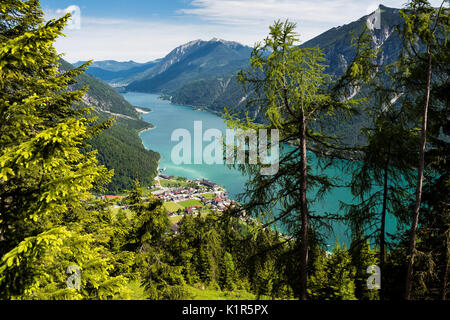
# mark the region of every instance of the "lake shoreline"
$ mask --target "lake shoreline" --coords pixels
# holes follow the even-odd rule
[[[140,134],[145,132],[148,131],[155,129],[156,129],[156,126],[152,125],[153,126],[149,126],[139,130],[138,131],[139,136]]]

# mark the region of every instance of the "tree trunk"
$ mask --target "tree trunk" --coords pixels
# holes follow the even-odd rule
[[[428,70],[426,92],[425,102],[422,123],[422,133],[420,151],[420,156],[418,170],[418,176],[416,190],[416,198],[411,229],[410,232],[409,258],[406,281],[405,288],[405,299],[410,300],[411,296],[413,269],[415,257],[416,245],[417,230],[419,219],[419,215],[422,195],[422,191],[424,167],[424,163],[427,131],[427,120],[430,97],[432,70],[432,58],[429,45],[427,48],[428,60]]]
[[[384,300],[384,291],[383,278],[384,272],[386,246],[385,243],[385,234],[386,214],[387,208],[388,186],[388,172],[390,156],[390,145],[389,143],[387,157],[384,170],[384,183],[383,198],[383,202],[381,216],[380,239],[380,257],[379,255],[380,263],[381,276],[380,291],[380,300]]]
[[[449,239],[447,235],[445,250],[446,250],[445,255],[445,259],[444,272],[443,281],[441,289],[441,300],[446,300],[447,288],[448,279],[449,265],[449,256],[450,256],[449,252],[450,248],[449,243]]]
[[[306,194],[307,186],[307,170],[306,147],[306,121],[302,110],[300,127],[301,159],[301,179],[300,184],[301,202],[301,230],[300,265],[300,300],[307,300],[307,286],[308,252],[309,247],[308,234],[308,215]]]

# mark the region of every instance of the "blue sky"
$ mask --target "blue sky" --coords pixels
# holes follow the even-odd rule
[[[65,8],[71,5],[78,5],[85,15],[95,17],[121,18],[128,17],[134,19],[153,19],[156,17],[169,18],[172,16],[176,15],[176,11],[181,8],[189,7],[189,1],[175,1],[171,0],[165,1],[145,0],[130,0],[126,1],[120,0],[86,0],[82,1],[70,0],[42,0],[41,4],[44,9],[48,9]]]
[[[132,60],[141,62],[153,60],[164,56],[177,46],[196,39],[208,40],[215,37],[235,41],[252,46],[256,41],[260,41],[267,35],[268,27],[274,20],[288,18],[297,23],[301,41],[305,41],[333,27],[348,23],[374,11],[380,3],[390,7],[401,7],[407,0],[388,0],[384,1],[362,0],[186,0],[41,0],[41,6],[49,19],[63,15],[62,10],[74,5],[80,8],[81,23],[79,29],[65,30],[66,37],[59,38],[56,44],[58,51],[65,54],[65,58],[71,62],[82,60],[105,60],[110,59],[122,61]],[[437,6],[441,3],[437,0],[430,3]]]

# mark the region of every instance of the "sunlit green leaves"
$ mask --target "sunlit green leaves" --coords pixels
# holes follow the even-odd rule
[[[112,173],[97,164],[96,152],[81,152],[93,134],[99,133],[102,127],[98,125],[91,129],[93,122],[85,118],[91,108],[75,109],[87,90],[70,91],[68,86],[74,83],[74,79],[85,70],[86,65],[64,73],[58,72],[59,58],[53,46],[55,39],[60,36],[69,16],[44,23],[38,1],[5,0],[0,5],[0,22],[8,21],[0,31],[0,197],[0,231],[2,238],[0,245],[0,297],[18,299],[85,298],[111,298],[125,281],[124,277],[109,277],[114,268],[110,253],[102,247],[94,236],[75,225],[67,226],[63,218],[75,210],[81,210],[93,196],[90,192],[92,188],[108,181]],[[70,263],[76,263],[84,272],[84,291],[74,293],[67,289],[65,283],[67,276],[64,271]]]

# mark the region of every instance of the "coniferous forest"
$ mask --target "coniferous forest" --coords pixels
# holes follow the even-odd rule
[[[84,75],[90,61],[74,68],[63,60],[53,43],[63,34],[71,15],[46,21],[39,0],[1,0],[0,5],[0,298],[6,300],[73,300],[126,299],[177,300],[201,299],[354,300],[449,300],[450,247],[449,96],[449,0],[437,8],[422,0],[411,0],[398,12],[402,22],[396,30],[401,51],[397,59],[385,64],[368,28],[351,35],[354,52],[344,71],[337,75],[329,74],[324,52],[318,47],[297,46],[299,26],[281,17],[267,31],[267,37],[254,45],[244,67],[235,76],[240,91],[248,93],[245,103],[224,111],[224,121],[233,128],[280,130],[280,144],[289,145],[289,151],[280,155],[278,172],[272,175],[261,175],[262,162],[235,166],[250,177],[243,193],[224,211],[205,214],[182,214],[177,224],[173,223],[163,201],[148,192],[158,171],[159,153],[144,149],[137,132],[150,127],[130,105],[105,84]],[[348,188],[355,200],[351,203],[342,202],[338,213],[311,211],[311,205],[335,188]],[[352,241],[347,245],[326,246],[325,239],[336,222],[344,224]],[[352,178],[345,182],[327,173],[331,166]],[[119,209],[115,201],[102,197],[111,192],[125,194]],[[349,132],[354,119],[364,115],[359,131]],[[387,219],[395,219],[397,226],[394,234],[387,231]],[[204,99],[191,82],[184,90],[191,90]]]

